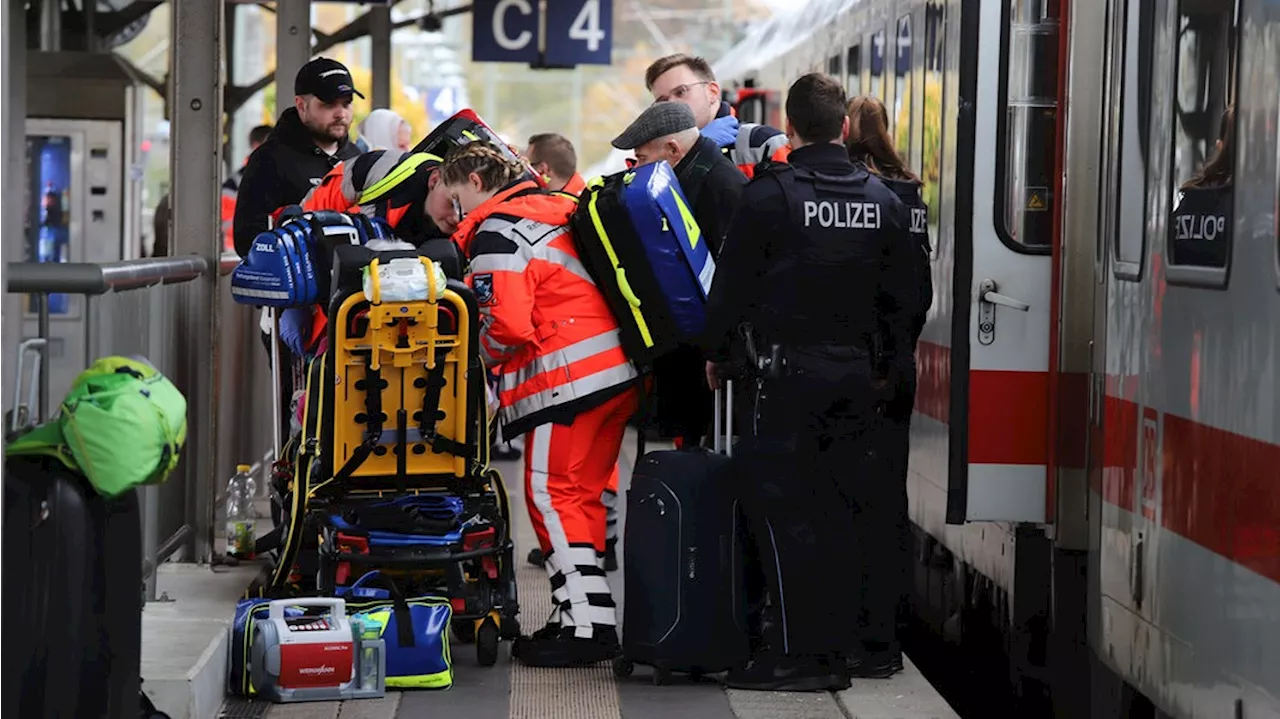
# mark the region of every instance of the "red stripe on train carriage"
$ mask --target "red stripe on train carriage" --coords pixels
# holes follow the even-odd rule
[[[1108,377],[1104,411],[1103,467],[1093,486],[1108,504],[1158,520],[1165,529],[1280,583],[1280,446],[1165,413],[1144,412],[1136,402],[1137,379]],[[969,442],[971,463],[1036,465],[1048,463],[1048,373],[977,370],[970,372]],[[950,422],[950,349],[944,345],[922,341],[919,345],[917,411],[943,423]],[[1087,376],[1064,378],[1062,402],[1086,405],[1084,415],[1076,408],[1068,411],[1087,417]],[[1085,466],[1083,432],[1059,448],[1061,466],[1079,468]],[[1164,432],[1158,452],[1140,452],[1139,433]],[[1154,474],[1158,465],[1162,487],[1142,483],[1143,478]],[[1145,502],[1136,495],[1144,490]]]
[[[1048,432],[1049,392],[1049,374],[1042,371],[973,370],[969,374],[968,442],[970,462],[980,464],[1047,465],[1049,460]],[[918,382],[916,410],[945,424],[950,422],[950,348],[936,343],[921,341],[917,350]]]
[[[1108,396],[1105,400],[1105,426],[1117,429],[1106,432],[1101,492],[1106,502],[1137,514],[1137,519],[1159,520],[1160,526],[1262,575],[1280,583],[1280,446],[1203,424],[1190,419],[1149,409],[1142,411],[1134,401]],[[1146,444],[1150,451],[1139,452],[1139,432],[1153,439],[1163,432],[1162,440]],[[1159,484],[1146,481],[1152,475],[1159,477]]]

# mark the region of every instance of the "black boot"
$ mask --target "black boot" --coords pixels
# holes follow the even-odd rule
[[[577,638],[573,626],[554,629],[549,625],[530,636],[517,639],[512,648],[512,655],[528,666],[547,667],[569,667],[586,666],[614,658],[620,652],[616,629],[596,629],[593,638]]]
[[[527,556],[527,560],[529,564],[539,567],[545,567],[546,559],[542,552],[538,547],[530,550]]]
[[[607,540],[604,561],[604,567],[606,572],[616,572],[619,568],[619,563],[616,549],[617,541],[616,537]]]
[[[744,666],[730,671],[723,684],[731,688],[762,691],[837,691],[849,688],[851,684],[842,664],[837,661],[819,657],[795,657],[770,652],[755,657]]]
[[[513,461],[519,459],[522,455],[520,450],[513,448],[510,444],[505,442],[500,445],[496,444],[491,448],[491,458],[502,461]]]
[[[852,655],[845,658],[845,667],[850,677],[861,679],[887,679],[903,670],[903,660],[900,648],[894,647],[889,648],[861,649]]]

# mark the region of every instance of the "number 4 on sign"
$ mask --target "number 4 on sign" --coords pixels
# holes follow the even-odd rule
[[[586,0],[570,27],[568,35],[570,39],[585,42],[588,52],[596,52],[605,38],[607,33],[600,27],[600,0]]]

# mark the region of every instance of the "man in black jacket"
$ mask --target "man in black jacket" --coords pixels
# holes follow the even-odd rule
[[[337,164],[361,153],[348,137],[353,115],[351,105],[354,95],[365,97],[354,88],[350,74],[345,66],[335,60],[320,57],[304,65],[295,78],[295,106],[284,111],[267,140],[252,153],[244,169],[238,192],[234,223],[234,241],[237,252],[245,257],[258,233],[267,230],[269,217],[281,207],[299,202]]]
[[[700,135],[692,109],[682,102],[660,102],[650,106],[611,144],[618,149],[634,150],[638,164],[648,164],[665,160],[672,166],[690,208],[714,256],[718,255],[724,235],[728,229],[747,179],[712,140]],[[698,446],[711,419],[713,398],[703,379],[701,354],[696,347],[689,345],[679,347],[655,361],[654,368],[657,384],[657,422],[661,436],[675,438],[678,446]]]

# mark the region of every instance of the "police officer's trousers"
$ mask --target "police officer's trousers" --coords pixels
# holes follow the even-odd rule
[[[859,645],[850,647],[855,652],[860,648],[870,653],[898,650],[898,625],[906,619],[905,604],[910,566],[907,485],[910,426],[915,394],[914,370],[905,374],[890,399],[882,405],[880,419],[873,432],[869,471],[849,477],[846,492],[854,507],[854,527],[859,547],[873,547],[874,551],[856,552],[860,562],[860,607],[858,629]]]
[[[788,375],[759,384],[752,434],[739,451],[742,485],[741,506],[759,557],[759,564],[771,606],[769,635],[763,638],[772,650],[791,656],[815,656],[846,652],[856,639],[859,566],[853,526],[853,506],[846,492],[847,476],[865,468],[875,413],[870,367],[864,352],[851,348],[825,349],[788,352]]]

